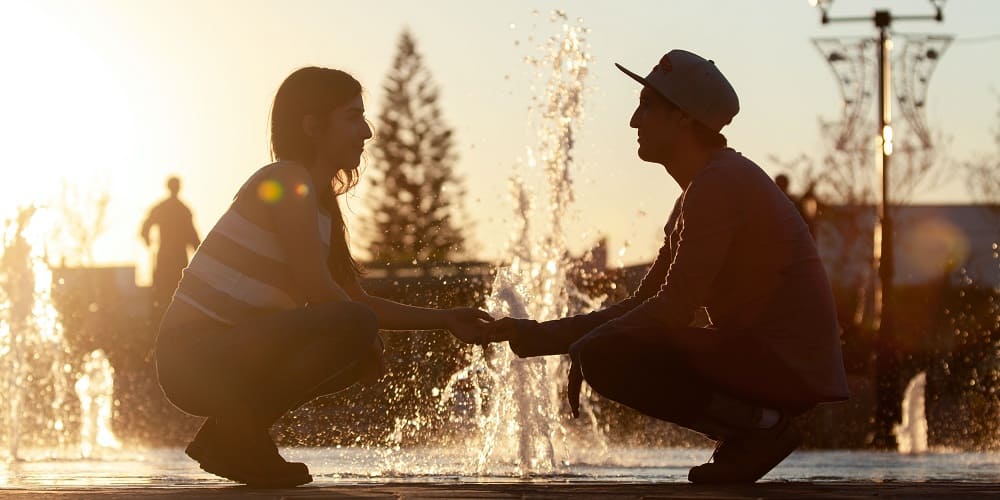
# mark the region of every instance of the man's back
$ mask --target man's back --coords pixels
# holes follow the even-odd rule
[[[192,215],[189,209],[176,197],[170,197],[159,203],[152,209],[144,227],[148,230],[148,226],[157,225],[159,234],[159,253],[182,253],[186,256],[187,246],[195,246],[199,243],[196,231],[193,226]]]
[[[837,399],[847,396],[835,306],[830,285],[808,228],[794,205],[761,168],[732,149],[724,149],[715,155],[685,190],[677,225],[670,240],[678,239],[680,255],[676,255],[666,281],[686,281],[701,269],[716,270],[708,279],[704,302],[715,326],[736,331],[746,331],[759,339],[792,366],[803,372],[813,388],[826,397]],[[689,243],[699,248],[683,248]]]

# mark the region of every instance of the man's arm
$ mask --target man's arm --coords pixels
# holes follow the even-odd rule
[[[158,223],[158,210],[159,204],[151,209],[143,223],[140,230],[140,235],[147,246],[151,245],[150,244],[149,234],[152,226]]]
[[[528,324],[523,323],[509,343],[512,350],[520,357],[526,357],[567,353],[570,345],[593,329],[626,313],[654,295],[662,283],[669,265],[669,244],[664,244],[659,255],[647,272],[636,292],[628,298],[607,308],[589,313],[540,323]]]
[[[510,348],[521,357],[567,353],[570,345],[593,329],[625,314],[656,294],[663,284],[673,257],[673,249],[670,243],[670,235],[674,230],[680,211],[679,199],[665,227],[665,239],[656,258],[634,293],[623,301],[602,310],[561,319],[538,323],[527,320],[513,320],[518,324],[517,331],[510,340]],[[504,328],[501,320],[496,328]]]
[[[635,322],[645,325],[652,323],[666,327],[685,326],[689,324],[695,311],[707,303],[708,295],[726,260],[740,216],[733,206],[733,198],[728,192],[732,187],[728,179],[717,172],[707,172],[702,177],[696,178],[682,197],[682,210],[680,224],[680,240],[666,275],[665,281],[657,294],[636,307],[618,321]]]
[[[193,216],[190,210],[185,205],[186,219],[186,226],[188,234],[187,242],[193,251],[200,245],[201,241],[196,228],[193,223]]]

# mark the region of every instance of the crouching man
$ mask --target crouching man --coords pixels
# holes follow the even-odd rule
[[[712,61],[683,50],[672,50],[662,57],[645,78],[617,65],[623,72],[643,85],[630,126],[637,130],[639,158],[662,166],[683,190],[665,227],[665,241],[637,291],[623,302],[593,313],[540,323],[525,319],[505,318],[490,325],[489,340],[509,340],[511,348],[521,357],[570,353],[570,402],[576,415],[582,379],[601,395],[652,416],[690,428],[719,442],[709,462],[690,469],[689,480],[696,483],[748,483],[757,481],[799,446],[801,438],[791,419],[817,404],[848,398],[834,302],[829,283],[808,228],[793,204],[757,164],[730,148],[720,131],[738,113],[739,103],[734,89]]]

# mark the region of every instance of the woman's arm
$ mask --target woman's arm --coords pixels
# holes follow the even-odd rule
[[[467,343],[482,343],[485,324],[494,320],[487,312],[472,308],[437,309],[413,306],[370,295],[361,287],[359,281],[354,281],[343,285],[351,300],[364,304],[370,308],[376,316],[380,329],[391,330],[422,330],[447,329],[460,340]]]
[[[423,330],[446,329],[448,309],[441,309],[425,308],[403,304],[386,299],[365,294],[363,297],[354,299],[372,309],[378,319],[379,328],[389,330]]]
[[[278,200],[268,204],[274,223],[275,231],[286,256],[293,280],[305,294],[306,302],[313,303],[335,301],[347,301],[351,298],[332,278],[326,266],[326,256],[320,239],[318,215],[318,201],[308,170],[294,162],[274,168],[272,176],[265,178],[260,182],[276,182],[281,188]],[[308,189],[298,189],[304,185]]]

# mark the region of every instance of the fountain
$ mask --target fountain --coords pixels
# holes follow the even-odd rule
[[[118,443],[110,429],[113,371],[102,351],[93,351],[83,364],[83,374],[77,373],[61,322],[52,297],[53,275],[46,259],[45,242],[54,221],[45,208],[29,207],[20,210],[16,217],[6,223],[3,232],[3,252],[0,261],[0,391],[4,396],[0,405],[0,425],[5,431],[0,439],[0,444],[10,460],[87,456],[104,447],[117,447]],[[71,396],[75,386],[84,415],[79,413]]]
[[[103,350],[98,349],[85,356],[82,373],[74,386],[81,405],[81,455],[85,458],[89,458],[97,451],[104,449],[121,449],[121,444],[111,430],[111,421],[114,396],[114,371]]]
[[[902,422],[894,427],[894,432],[898,445],[898,452],[906,454],[918,454],[927,452],[927,423],[925,409],[926,372],[921,372],[910,380],[904,392],[904,398],[902,402]]]
[[[584,83],[590,61],[586,41],[587,29],[579,25],[570,25],[565,12],[555,11],[550,20],[560,26],[560,33],[548,38],[540,58],[528,57],[527,62],[541,71],[549,70],[543,98],[536,97],[532,109],[538,113],[537,152],[529,148],[527,169],[540,168],[547,182],[548,194],[545,210],[549,217],[543,236],[532,234],[530,216],[534,200],[518,168],[509,180],[517,228],[510,234],[509,253],[512,257],[509,267],[498,269],[486,307],[495,318],[507,316],[545,321],[587,311],[570,309],[571,295],[593,309],[601,302],[577,293],[567,278],[566,241],[562,225],[573,197],[571,169],[575,133],[583,112]],[[467,367],[455,374],[442,396],[444,401],[454,396],[453,382],[471,378],[474,382],[474,400],[478,409],[477,426],[482,436],[472,469],[478,474],[511,473],[521,476],[559,473],[571,460],[565,450],[570,433],[564,424],[565,413],[560,392],[568,368],[563,359],[556,357],[518,359],[504,343],[477,350]],[[584,400],[584,412],[597,436],[590,436],[575,444],[590,450],[604,446],[593,412]]]

